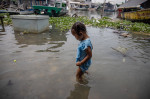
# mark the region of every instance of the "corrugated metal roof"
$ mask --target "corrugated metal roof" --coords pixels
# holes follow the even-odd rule
[[[149,0],[130,0],[125,3],[119,6],[118,8],[129,8],[136,7],[141,4]]]

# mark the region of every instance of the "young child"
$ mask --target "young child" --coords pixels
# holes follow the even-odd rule
[[[84,24],[80,22],[76,22],[72,27],[71,32],[73,36],[75,36],[76,39],[80,41],[79,45],[78,46],[77,53],[76,62],[76,66],[80,67],[77,69],[77,71],[76,76],[77,80],[82,80],[82,75],[85,73],[87,73],[87,71],[91,64],[92,52],[93,47],[89,37],[87,34],[86,28]]]

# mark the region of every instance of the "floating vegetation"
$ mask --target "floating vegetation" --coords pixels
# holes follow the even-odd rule
[[[115,21],[110,18],[106,17],[104,17],[101,19],[97,19],[91,18],[91,19],[87,17],[83,16],[77,17],[72,17],[66,16],[68,17],[50,17],[49,19],[49,23],[51,24],[55,24],[56,28],[60,29],[61,31],[65,31],[70,29],[74,23],[79,21],[84,23],[84,24],[88,26],[101,27],[111,28],[125,30],[125,31],[140,32],[142,35],[142,33],[149,34],[150,34],[150,24],[148,24],[140,22],[133,22],[125,20],[123,20]],[[12,19],[11,19],[9,14],[7,13],[1,13],[0,16],[4,16],[4,23],[5,25],[9,25],[12,24]]]
[[[3,16],[4,17],[3,21],[5,25],[9,25],[12,24],[12,19],[10,17],[9,13],[1,13],[0,16]],[[1,25],[1,21],[0,23]]]
[[[132,21],[123,20],[115,21],[107,17],[103,17],[102,19],[95,19],[93,18],[91,19],[87,17],[81,16],[83,17],[50,17],[49,21],[51,25],[52,24],[55,24],[56,28],[60,29],[62,31],[69,30],[74,23],[78,21],[82,22],[86,25],[88,26],[101,27],[105,27],[110,28],[119,29],[127,31],[132,31],[141,32],[150,33],[150,25],[145,23],[131,22]]]
[[[93,22],[89,22],[91,21],[86,17],[77,17],[79,18],[71,17],[50,17],[49,21],[51,25],[52,24],[55,24],[56,28],[61,29],[59,30],[64,31],[70,29],[73,24],[78,21],[83,22],[86,24],[89,24]]]

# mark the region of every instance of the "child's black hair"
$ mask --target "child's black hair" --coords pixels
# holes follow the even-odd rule
[[[77,22],[75,23],[74,23],[71,29],[72,30],[74,30],[77,34],[78,36],[82,35],[80,33],[81,31],[85,33],[87,32],[86,29],[85,25],[81,22]]]

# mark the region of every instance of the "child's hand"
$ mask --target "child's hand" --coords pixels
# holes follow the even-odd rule
[[[81,62],[77,62],[76,65],[77,66],[81,66],[83,64]]]

